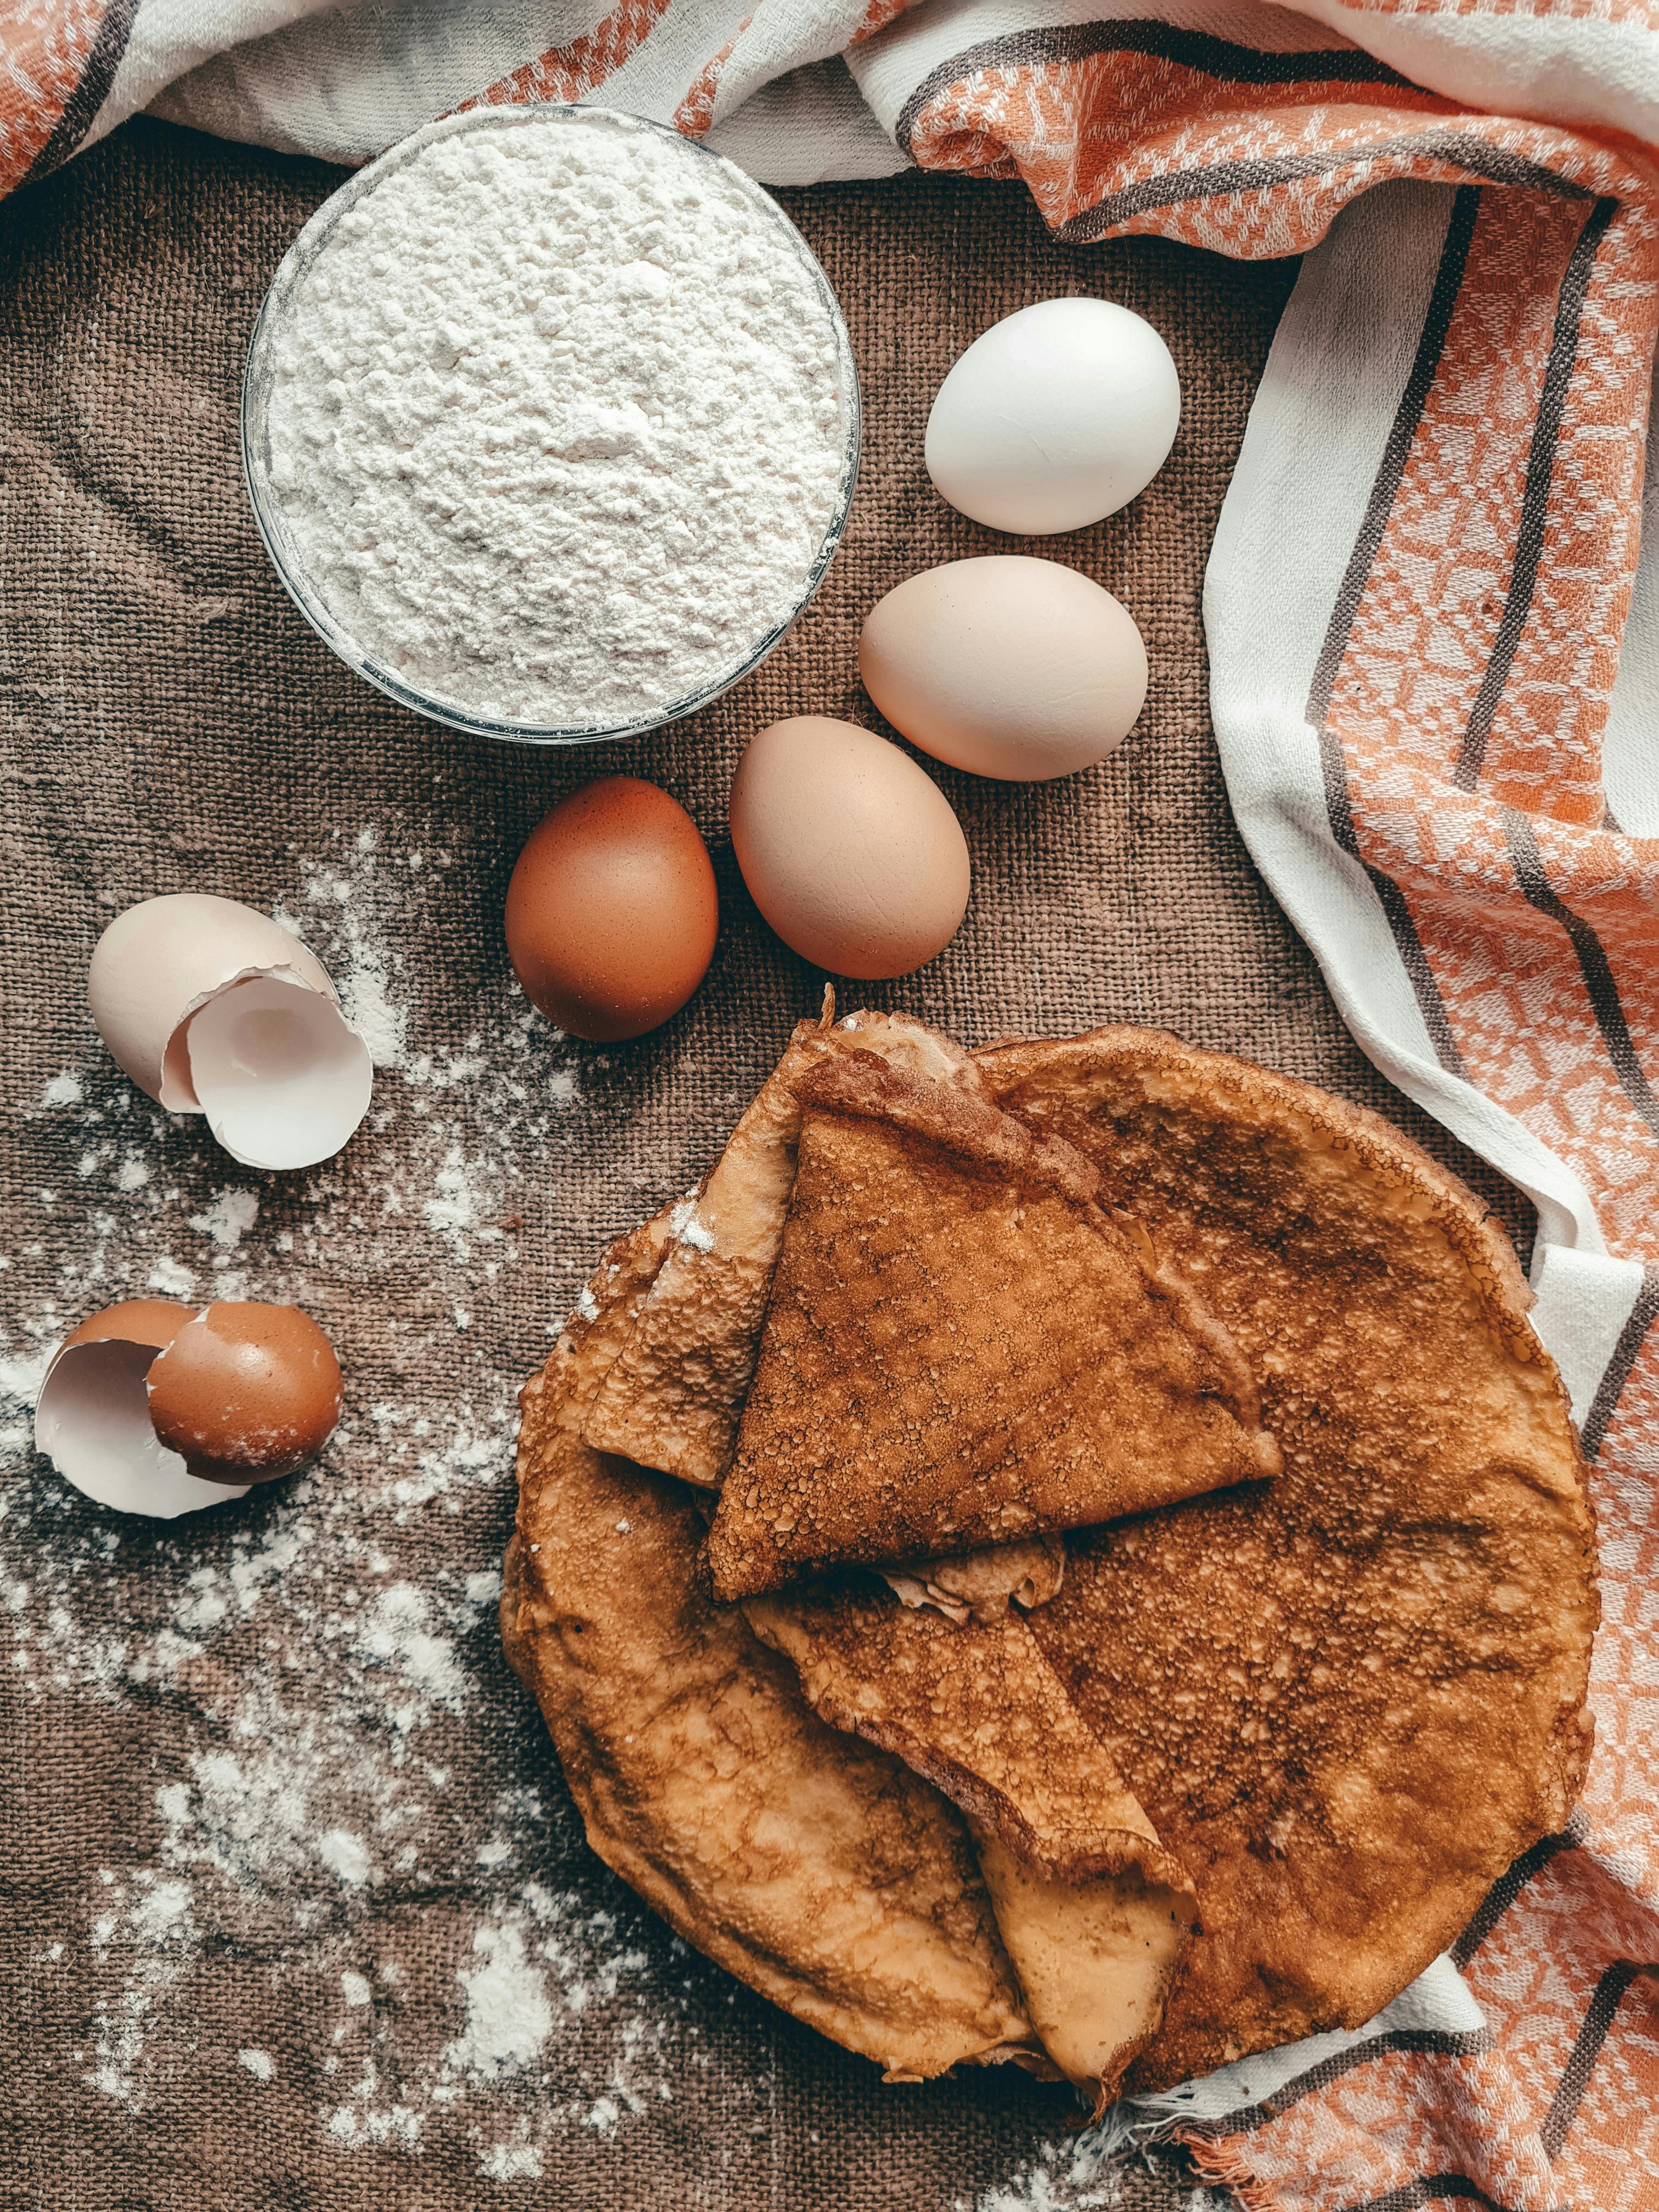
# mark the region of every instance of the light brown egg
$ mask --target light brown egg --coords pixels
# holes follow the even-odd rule
[[[906,975],[937,956],[963,921],[970,887],[970,864],[961,826],[943,793],[910,757],[872,732],[843,721],[808,715],[777,722],[759,733],[746,750],[731,787],[730,822],[734,850],[745,882],[765,920],[794,951],[834,973],[864,980]]]
[[[559,1029],[592,1042],[634,1038],[659,1026],[683,1006],[701,983],[713,957],[718,929],[717,890],[707,847],[690,817],[664,790],[636,778],[613,775],[581,787],[553,808],[532,833],[515,866],[506,897],[505,926],[508,955],[527,997]]]
[[[341,1372],[332,1346],[319,1326],[299,1308],[246,1302],[213,1304],[178,1331],[148,1370],[149,1412],[161,1445],[182,1456],[189,1474],[204,1480],[241,1485],[267,1481],[291,1473],[319,1455],[337,1423],[341,1407]]]
[[[988,556],[950,562],[913,574],[888,593],[866,617],[860,644],[860,673],[869,695],[883,715],[911,742],[939,759],[979,775],[1010,781],[1042,780],[1070,774],[1107,757],[1122,742],[1140,712],[1147,686],[1147,658],[1137,626],[1127,609],[1092,579],[1057,562],[1024,556]]]

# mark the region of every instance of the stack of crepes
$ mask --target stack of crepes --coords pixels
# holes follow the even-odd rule
[[[1567,1407],[1510,1246],[1465,1189],[1379,1119],[1263,1071],[1129,1028],[968,1054],[902,1017],[804,1024],[701,1188],[614,1245],[524,1403],[520,1506],[501,1607],[506,1648],[545,1714],[593,1847],[689,1940],[777,2003],[903,2080],[1004,2057],[1077,2084],[1099,2109],[1121,2085],[1152,2089],[1319,2030],[1366,2021],[1452,1942],[1512,1860],[1566,1821],[1590,1748],[1583,1699],[1597,1607],[1590,1519]]]

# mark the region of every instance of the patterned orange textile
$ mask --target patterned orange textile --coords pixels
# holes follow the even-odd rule
[[[1051,224],[1075,236],[1151,229],[1235,255],[1297,252],[1320,239],[1345,201],[1386,179],[1413,176],[1457,186],[1437,283],[1393,441],[1335,605],[1308,705],[1323,750],[1333,834],[1386,890],[1443,1065],[1538,1135],[1589,1192],[1610,1255],[1647,1263],[1659,1214],[1659,1104],[1649,1084],[1659,1031],[1659,838],[1626,836],[1610,817],[1601,784],[1601,741],[1638,560],[1659,260],[1653,161],[1635,144],[1452,107],[1401,84],[1333,81],[1330,56],[1291,56],[1303,78],[1261,82],[1259,56],[1236,59],[1186,34],[1137,24],[1132,51],[1112,51],[1114,27],[966,57],[948,83],[921,87],[904,125],[923,162],[1024,175]],[[1325,2063],[1244,2115],[1181,2130],[1204,2170],[1250,2205],[1377,2212],[1441,2202],[1625,2212],[1659,2203],[1659,1855],[1656,1849],[1655,1613],[1659,1547],[1650,1476],[1659,1463],[1659,1346],[1647,1335],[1659,1274],[1650,1272],[1589,1425],[1607,1604],[1593,1677],[1599,1743],[1575,1832],[1517,1875],[1466,1938],[1459,1960],[1488,2024],[1479,2035],[1385,2034]]]

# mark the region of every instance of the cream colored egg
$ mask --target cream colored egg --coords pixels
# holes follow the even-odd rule
[[[939,759],[977,775],[1009,781],[1041,781],[1073,773],[1107,757],[1121,744],[1139,715],[1148,684],[1146,651],[1134,620],[1115,599],[1088,576],[1054,562],[1026,556],[992,556],[947,563],[915,574],[890,591],[868,615],[860,640],[860,672],[867,691],[882,714],[910,741]]]
[[[945,794],[908,756],[871,731],[842,721],[809,715],[773,724],[753,739],[738,768],[729,799],[733,848],[749,890],[768,923],[796,952],[834,973],[863,980],[908,974],[935,957],[955,933],[963,917],[970,886],[969,857],[960,825]]]

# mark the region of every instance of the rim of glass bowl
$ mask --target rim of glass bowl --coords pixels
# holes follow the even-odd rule
[[[240,438],[245,482],[256,526],[279,580],[308,624],[343,663],[385,696],[428,719],[472,735],[533,745],[579,745],[639,736],[696,713],[726,692],[769,658],[817,594],[841,544],[856,488],[861,453],[861,395],[845,318],[824,270],[797,227],[763,189],[729,159],[667,126],[601,105],[558,104],[489,106],[438,119],[401,139],[336,191],[311,217],[284,255],[261,305],[250,340],[241,391]],[[718,162],[789,240],[811,277],[830,316],[837,354],[842,392],[842,454],[835,509],[797,603],[740,664],[686,697],[622,721],[558,725],[484,719],[451,702],[430,697],[383,665],[323,603],[294,542],[280,500],[270,484],[267,413],[272,380],[270,349],[273,333],[297,286],[321,252],[335,225],[385,176],[437,138],[477,130],[558,126],[592,116],[672,139],[700,158]]]

